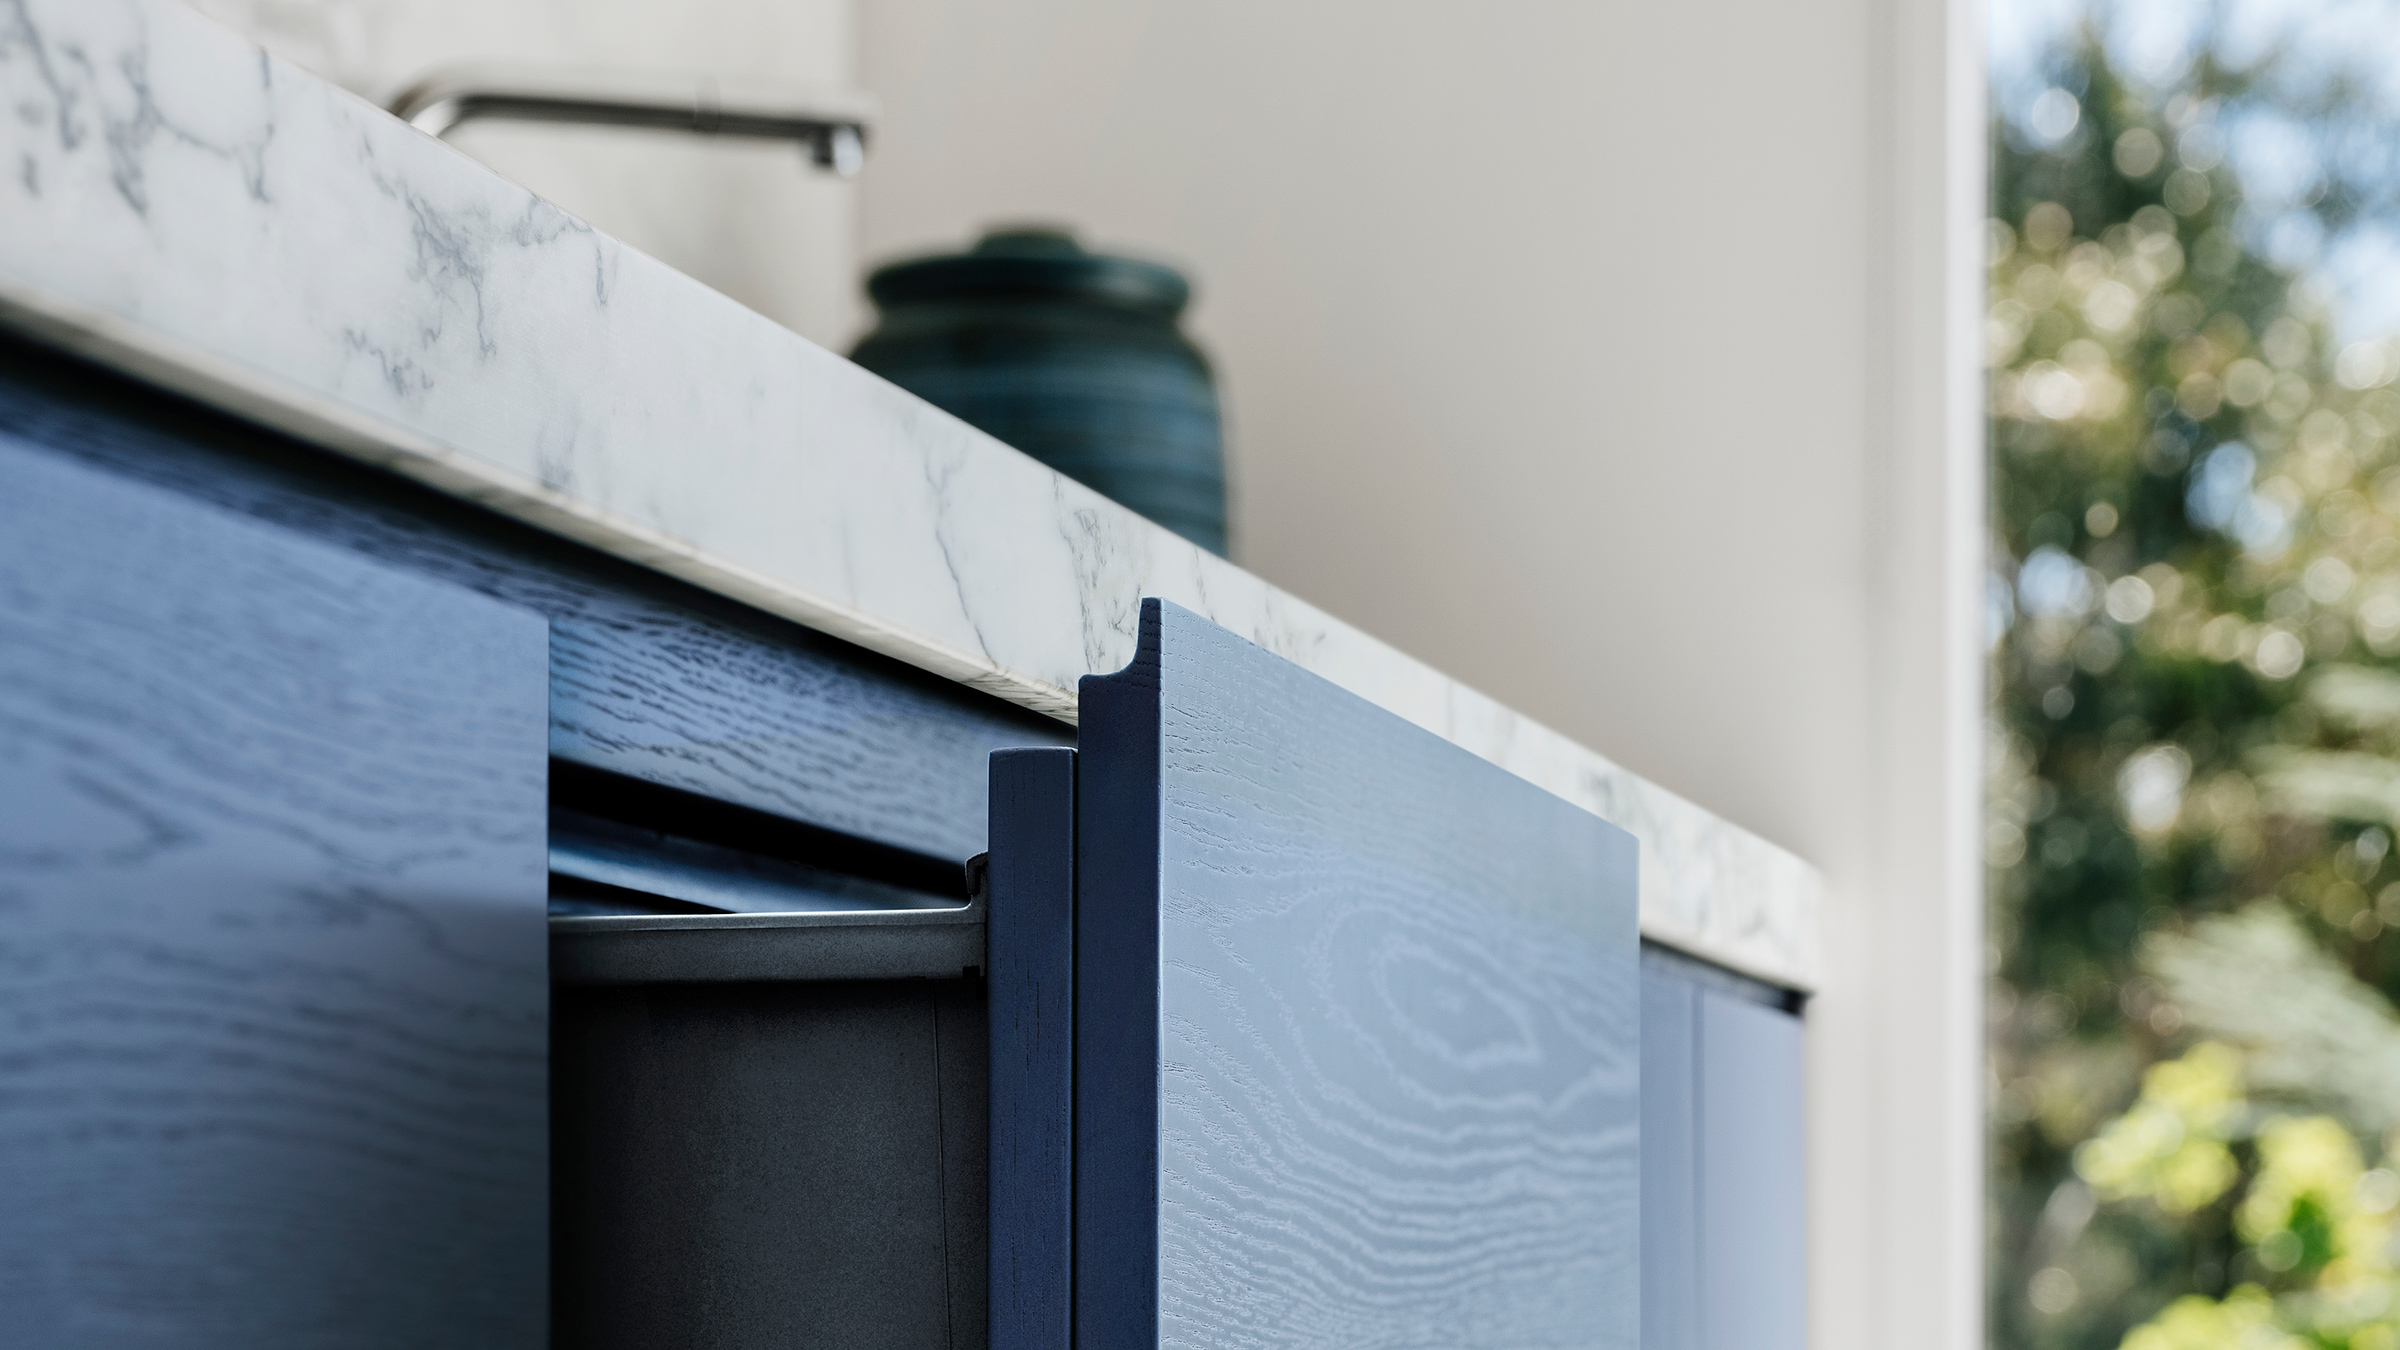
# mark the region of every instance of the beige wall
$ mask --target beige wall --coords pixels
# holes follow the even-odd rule
[[[1800,7],[1759,0],[1702,12],[1566,1],[1509,5],[1041,0],[999,7],[945,0],[865,0],[863,74],[887,112],[864,183],[862,243],[870,258],[957,242],[986,220],[1050,216],[1189,267],[1201,295],[1191,326],[1218,363],[1234,424],[1238,560],[1264,576],[1778,841],[1839,867],[1861,765],[1850,741],[1865,708],[1869,326],[1877,301],[1868,14],[1860,0]]]
[[[1052,219],[1188,267],[1201,295],[1191,326],[1217,361],[1233,424],[1236,558],[1260,574],[1820,864],[1830,878],[1829,982],[1811,1017],[1813,1344],[1828,1348],[1968,1345],[1979,1337],[1979,1048],[1975,826],[1977,465],[1970,344],[1973,278],[1949,243],[1974,238],[1979,82],[1972,13],[1942,0],[1725,1],[1709,5],[1101,0],[861,0],[861,78],[886,110],[862,188],[861,247],[868,259],[960,243],[989,220]]]

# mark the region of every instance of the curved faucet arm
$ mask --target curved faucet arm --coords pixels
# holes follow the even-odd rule
[[[872,112],[861,99],[824,96],[796,88],[762,84],[735,85],[707,78],[633,72],[577,71],[480,65],[444,68],[427,74],[391,101],[388,111],[438,139],[469,120],[492,119],[646,128],[690,133],[793,141],[808,146],[814,163],[847,178],[861,167]]]

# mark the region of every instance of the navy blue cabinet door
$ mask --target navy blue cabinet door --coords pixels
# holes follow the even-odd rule
[[[1564,1346],[1633,1350],[1637,1333],[1639,1020],[1634,841],[1619,829],[1186,612],[1148,600],[1133,666],[1083,683],[1076,771],[1072,1277],[1076,1346]]]
[[[72,463],[0,434],[0,1343],[13,1347],[541,1346],[547,1301],[546,949],[544,875],[546,629],[539,617]]]
[[[1801,1350],[1806,1343],[1804,1255],[1802,1029],[1798,1017],[1712,990],[1697,992],[1700,1199],[1702,1350]]]
[[[990,1111],[988,1119],[989,1345],[995,1350],[1064,1350],[1071,1342],[1075,751],[1055,747],[999,751],[990,756],[987,952]]]
[[[1671,970],[1646,965],[1641,974],[1643,1058],[1641,1215],[1642,1219],[1642,1350],[1703,1350],[1700,1335],[1700,1183],[1697,988]]]
[[[1642,1350],[1797,1350],[1806,1344],[1803,1187],[1802,1022],[1792,1011],[1766,1003],[1740,978],[1653,951],[1643,966]]]

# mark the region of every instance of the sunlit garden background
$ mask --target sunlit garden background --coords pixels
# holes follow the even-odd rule
[[[1995,117],[1988,326],[1994,519],[1989,603],[1995,677],[1987,852],[1992,871],[1993,1342],[2001,1347],[2400,1349],[2400,886],[2400,224],[2400,4],[2066,4],[1998,0],[1993,35]]]

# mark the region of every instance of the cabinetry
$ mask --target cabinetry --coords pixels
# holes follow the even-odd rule
[[[0,1215],[0,1328],[12,1344],[539,1344],[554,1287],[561,1342],[970,1345],[985,1343],[985,971],[940,978],[578,984],[553,997],[542,955],[545,910],[686,912],[735,892],[896,911],[966,900],[963,860],[985,851],[990,753],[1074,743],[1061,724],[47,353],[12,346],[0,382],[4,660],[7,933],[0,935],[0,1189],[50,1200]],[[1516,1196],[1550,1195],[1512,1218],[1427,1172],[1346,1188],[1348,1125],[1291,1096],[1318,1175],[1244,1175],[1229,1131],[1261,1118],[1221,1091],[1273,1058],[1266,1008],[1317,968],[1261,973],[1256,950],[1206,937],[1208,889],[1153,889],[1150,933],[1083,927],[1079,946],[1147,939],[1149,983],[1098,991],[1113,1020],[1075,1031],[1077,1072],[1135,1065],[1161,1095],[1075,1081],[1076,1163],[1120,1168],[1112,1204],[1148,1205],[1154,1252],[1085,1243],[1071,1277],[1094,1325],[1137,1327],[1229,1306],[1276,1318],[1336,1285],[1421,1311],[1438,1281],[1477,1295],[1476,1268],[1595,1271],[1589,1315],[1545,1324],[1550,1342],[1628,1346],[1637,1244],[1651,1346],[1761,1345],[1798,1323],[1794,1289],[1753,1275],[1758,1252],[1796,1261],[1796,1158],[1706,1127],[1719,1076],[1742,1091],[1795,1067],[1792,1035],[1753,1037],[1767,1070],[1642,1039],[1641,1075],[1697,1064],[1687,1124],[1644,1107],[1636,1244],[1634,937],[1627,875],[1585,960],[1621,963],[1559,986],[1599,1011],[1572,1019],[1520,987],[1541,949],[1492,955],[1493,978],[1381,977],[1461,968],[1468,942],[1389,938],[1385,971],[1325,965],[1329,1007],[1378,1008],[1397,1052],[1480,1072],[1522,1054],[1537,1023],[1593,1037],[1594,1104],[1548,1162],[1493,1162]],[[1438,742],[1406,743],[1338,718],[1296,720],[1240,751],[1298,793],[1249,792],[1244,832],[1210,839],[1212,761],[1241,728],[1185,724],[1149,777],[1166,833],[1106,866],[1225,875],[1270,856],[1311,858],[1276,884],[1337,890],[1378,867],[1423,873],[1437,856],[1528,870],[1503,890],[1538,908],[1616,865],[1537,857],[1507,831],[1563,805]],[[1423,1138],[1374,1141],[1383,1159],[1463,1157],[1462,1136],[1413,1098],[1382,1113]],[[1654,1159],[1675,1130],[1729,1161],[1662,1206]],[[1359,1060],[1292,1071],[1341,1093],[1431,1090]],[[1454,784],[1479,772],[1523,799],[1479,826]],[[1654,961],[1639,1004],[1669,990],[1734,979]],[[1130,999],[1162,1012],[1151,1041],[1106,1039]],[[1361,1265],[1344,1232],[1384,1238],[1408,1277]],[[1662,1339],[1680,1299],[1719,1306],[1691,1340]],[[1726,1276],[1661,1283],[1661,1249]],[[1245,1231],[1242,1262],[1204,1250],[1227,1216]],[[1255,692],[1235,687],[1181,707],[1232,716]],[[1086,817],[1077,846],[1129,839],[1123,821]],[[1334,797],[1370,804],[1349,827],[1308,810]],[[1120,813],[1139,796],[1119,782],[1083,806]],[[1165,1144],[1090,1153],[1125,1127]],[[1654,1230],[1697,1215],[1684,1247],[1655,1245]],[[1256,840],[1346,838],[1321,856]],[[1292,1330],[1299,1343],[1343,1343],[1332,1321]],[[1442,1036],[1480,1015],[1493,1034],[1472,1045]],[[1279,1210],[1276,1185],[1317,1200]],[[1442,1205],[1476,1229],[1441,1231]]]

